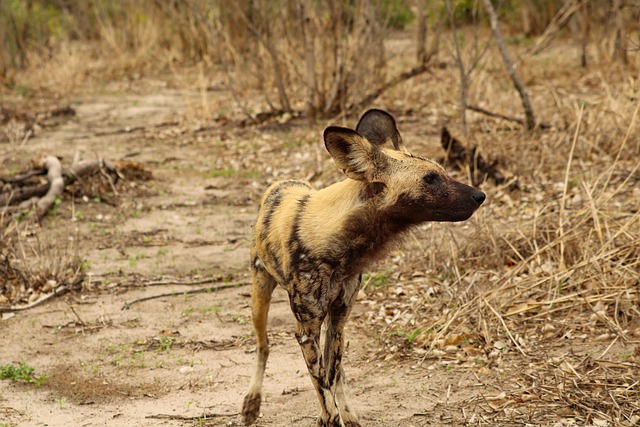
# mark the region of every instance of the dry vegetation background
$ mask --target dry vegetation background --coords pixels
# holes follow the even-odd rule
[[[462,0],[290,1],[243,0],[235,2],[125,0],[119,1],[0,1],[0,177],[3,183],[0,240],[0,311],[7,315],[56,291],[91,292],[83,285],[88,269],[82,246],[58,240],[49,220],[52,212],[29,215],[29,206],[12,207],[11,195],[28,185],[49,185],[39,176],[27,178],[30,139],[69,119],[64,106],[81,94],[97,93],[115,80],[138,92],[177,88],[191,88],[200,95],[186,114],[161,124],[162,129],[173,130],[180,144],[207,139],[238,144],[217,152],[214,176],[247,184],[237,189],[247,207],[257,205],[260,192],[276,177],[307,177],[318,187],[339,179],[320,149],[320,132],[329,122],[352,126],[364,109],[375,106],[394,113],[410,150],[437,158],[446,156],[436,143],[444,125],[475,155],[449,167],[458,178],[479,183],[489,198],[473,219],[462,225],[428,224],[412,232],[404,248],[364,278],[361,303],[365,308],[354,320],[378,345],[377,359],[415,363],[433,360],[455,369],[498,373],[499,385],[482,397],[460,403],[468,425],[572,425],[638,425],[640,419],[640,134],[638,124],[640,85],[640,1],[521,0],[487,1]],[[97,197],[122,211],[118,197],[154,183],[125,187],[122,178],[136,182],[141,165],[122,162],[112,168],[100,167],[93,179],[68,185],[53,208],[74,198]],[[521,91],[516,90],[500,49],[502,43],[529,99],[537,126],[527,129]],[[503,173],[505,181],[486,180],[475,167],[480,154]],[[501,34],[491,30],[488,7],[496,10]],[[145,137],[158,139],[158,132],[145,128]]]

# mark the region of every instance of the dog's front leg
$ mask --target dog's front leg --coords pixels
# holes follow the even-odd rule
[[[321,408],[321,413],[317,425],[324,427],[342,427],[344,426],[333,394],[327,380],[327,375],[320,346],[320,334],[323,318],[296,320],[296,337],[302,351],[313,384],[316,390]]]

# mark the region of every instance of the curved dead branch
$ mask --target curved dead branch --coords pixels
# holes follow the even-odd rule
[[[41,219],[49,210],[56,200],[61,197],[65,188],[75,182],[100,172],[108,176],[110,184],[114,187],[111,175],[120,176],[115,165],[102,159],[91,161],[80,161],[76,155],[70,168],[64,170],[60,161],[56,156],[47,156],[34,162],[35,169],[15,178],[2,179],[6,184],[23,183],[30,177],[47,174],[47,184],[19,187],[12,191],[4,194],[0,194],[0,213],[13,213],[26,210],[35,207],[37,219]]]
[[[62,175],[62,167],[59,159],[54,156],[48,156],[40,160],[39,167],[47,170],[47,178],[49,182],[49,189],[45,195],[36,202],[36,214],[39,219],[44,216],[49,209],[54,203],[56,199],[61,198],[65,185]]]

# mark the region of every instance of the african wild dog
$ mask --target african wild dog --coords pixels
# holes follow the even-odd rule
[[[355,130],[329,126],[324,133],[325,147],[348,179],[316,192],[307,182],[295,180],[276,182],[266,191],[261,201],[251,255],[252,287],[252,316],[257,338],[257,365],[242,410],[245,425],[251,425],[259,415],[262,381],[269,352],[266,326],[272,292],[278,283],[286,289],[295,319],[296,335],[319,399],[321,410],[318,426],[360,426],[357,416],[347,401],[345,375],[341,364],[344,342],[343,330],[359,291],[359,277],[363,269],[382,256],[413,226],[428,221],[465,221],[486,200],[483,192],[451,179],[442,167],[432,161],[410,154],[405,148],[392,116],[382,110],[370,110],[363,115]],[[326,328],[324,349],[320,349],[320,334],[323,321]]]

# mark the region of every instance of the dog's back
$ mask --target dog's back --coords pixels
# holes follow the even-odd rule
[[[299,180],[287,180],[274,183],[268,188],[262,198],[254,233],[254,244],[252,254],[252,260],[254,268],[262,265],[279,284],[283,285],[286,278],[290,273],[285,266],[289,266],[291,254],[289,248],[292,242],[293,235],[297,229],[296,224],[299,218],[304,201],[308,199],[311,194],[315,192],[307,182]]]

